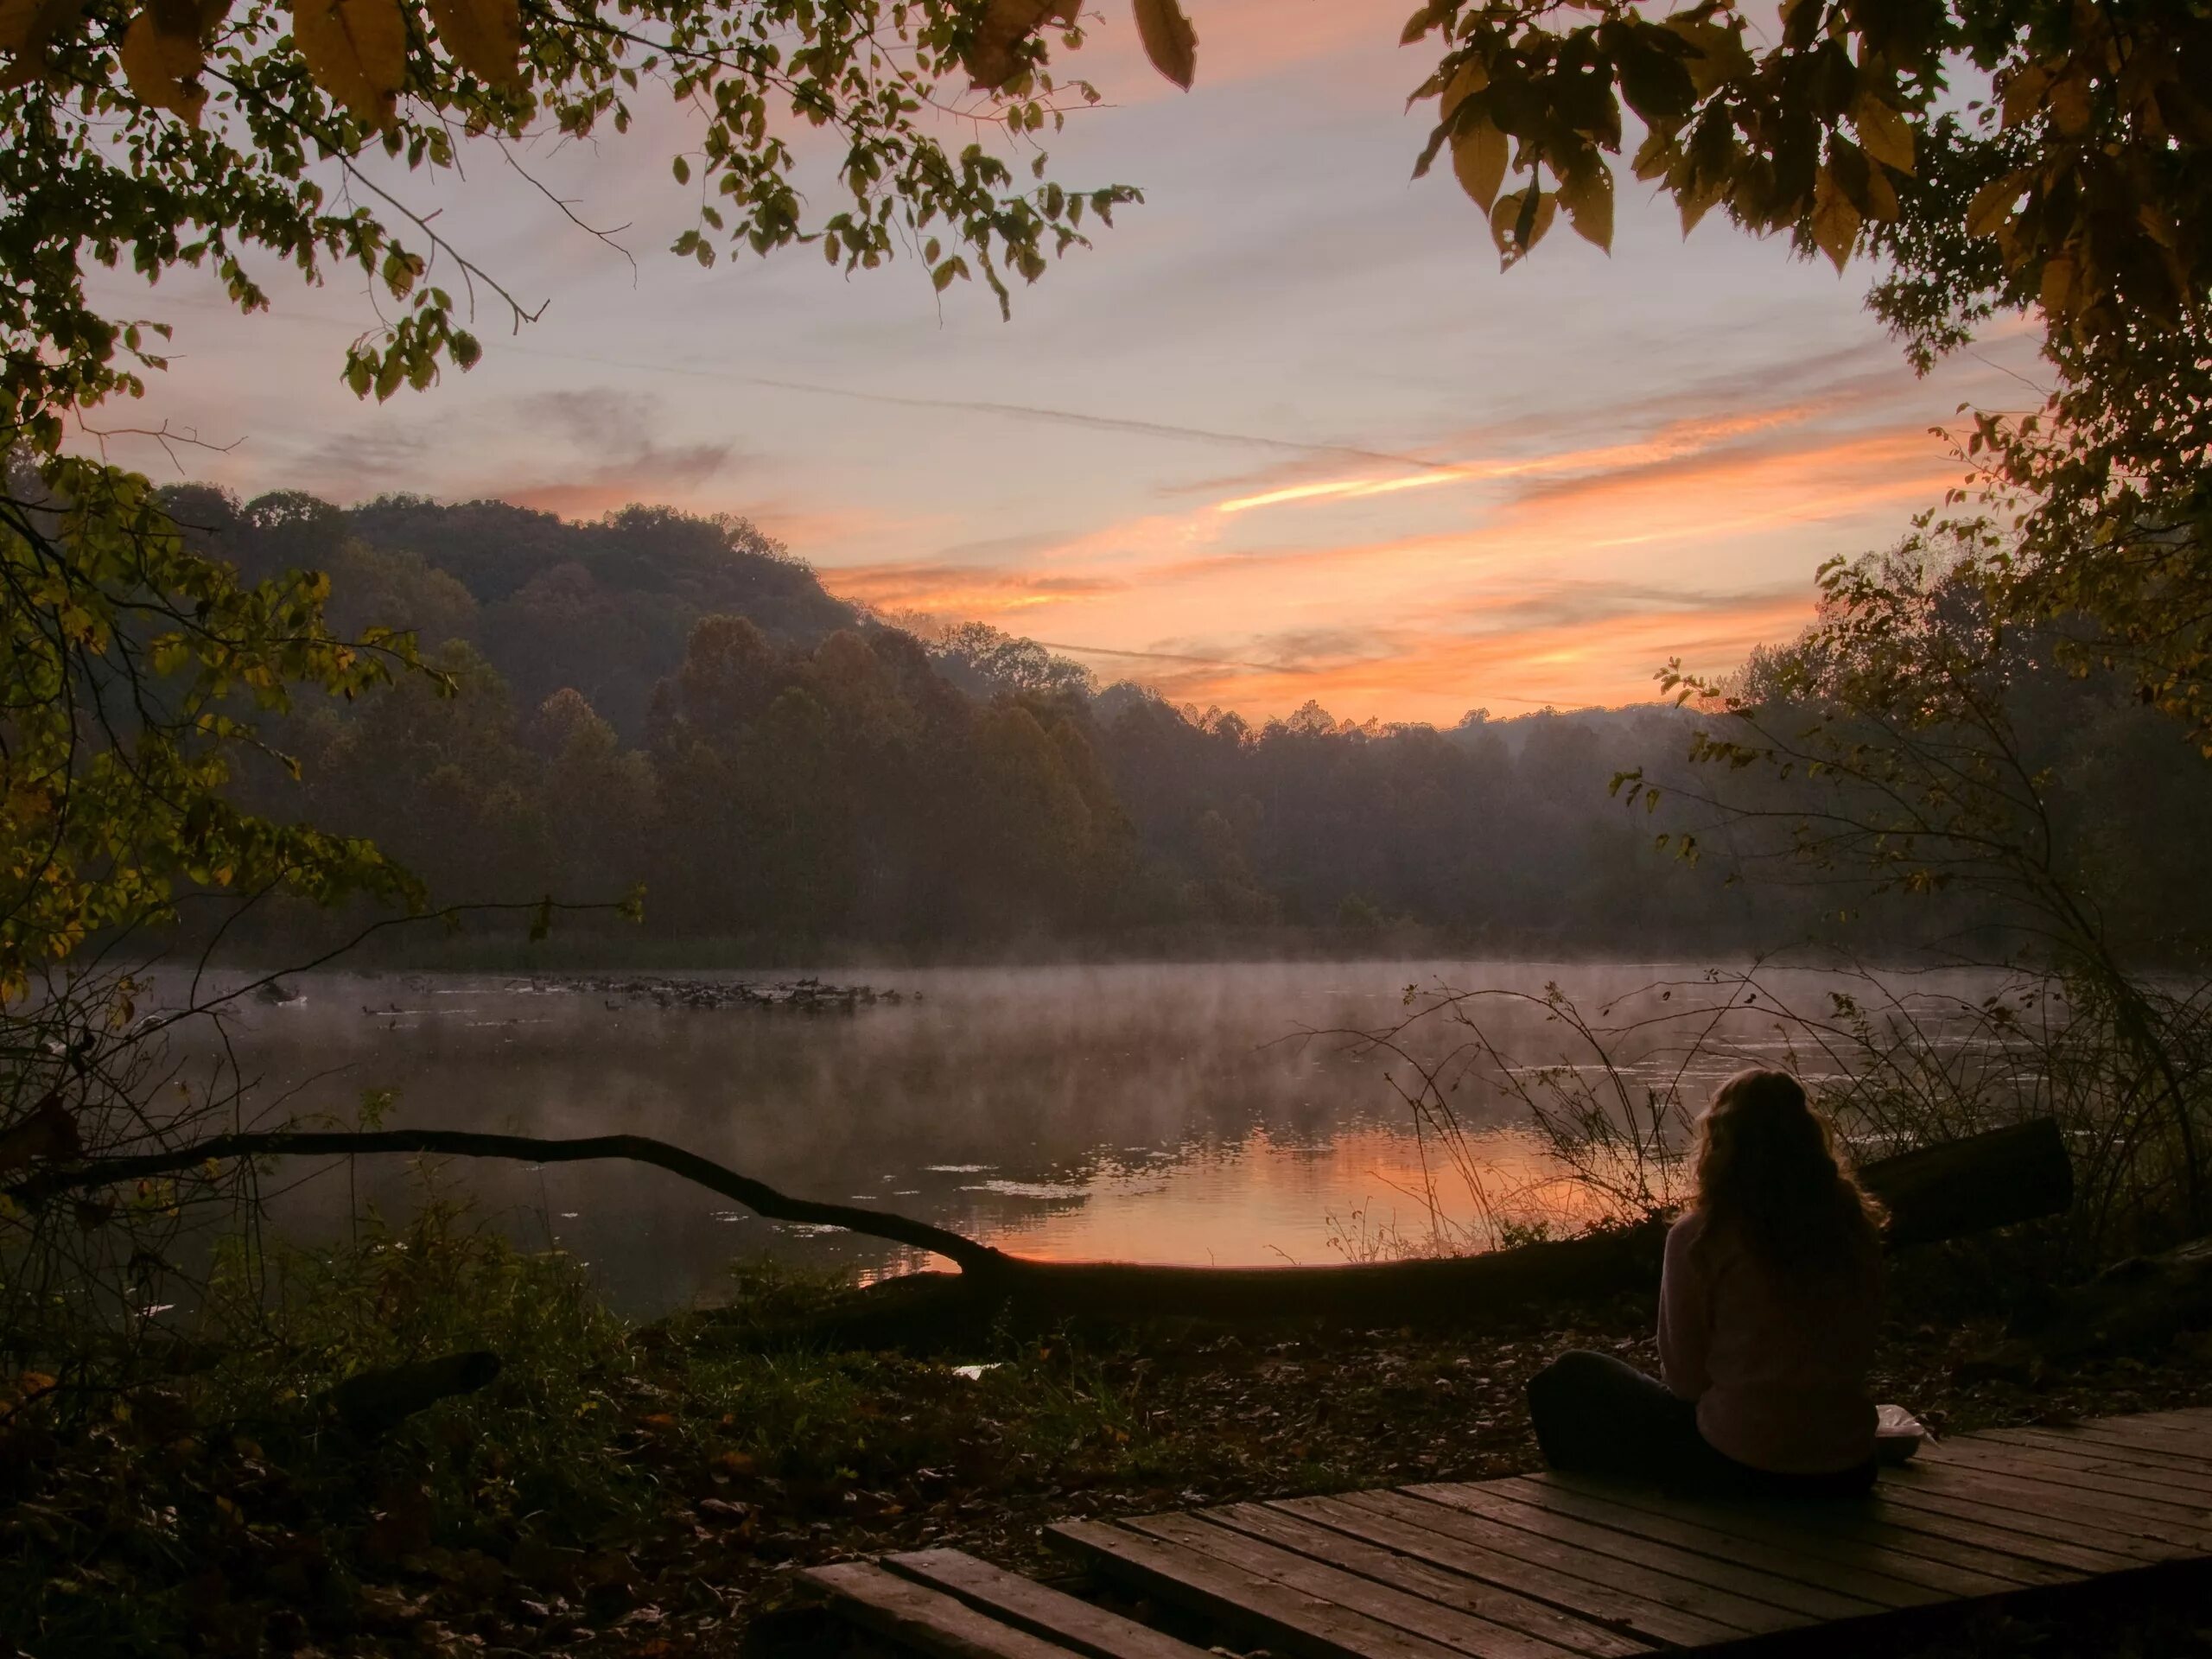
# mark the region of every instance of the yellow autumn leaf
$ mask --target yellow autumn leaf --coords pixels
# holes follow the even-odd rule
[[[2050,85],[2046,100],[2054,124],[2063,137],[2079,137],[2088,130],[2093,118],[2088,64],[2077,56]]]
[[[1485,118],[1467,124],[1453,135],[1452,143],[1453,171],[1466,194],[1488,213],[1494,204],[1509,163],[1510,140]]]
[[[381,128],[395,120],[397,94],[404,80],[407,36],[405,17],[398,0],[292,0],[295,41],[314,83],[366,124]]]
[[[1749,79],[1756,67],[1743,42],[1740,30],[1688,14],[1664,19],[1662,25],[1695,48],[1695,54],[1683,60],[1697,96],[1702,99],[1727,81]]]
[[[20,54],[38,49],[61,27],[73,20],[82,10],[83,0],[0,0],[0,52]]]
[[[1831,260],[1840,272],[1845,268],[1854,246],[1861,223],[1861,214],[1836,184],[1831,173],[1824,168],[1817,175],[1810,229],[1815,243]]]
[[[1881,168],[1869,168],[1863,204],[1866,218],[1877,223],[1890,224],[1897,222],[1901,212],[1901,204],[1886,173]]]
[[[1563,181],[1556,194],[1559,203],[1565,208],[1573,229],[1586,240],[1610,252],[1614,218],[1614,188],[1611,170],[1600,162],[1581,175]]]
[[[1522,217],[1530,193],[1528,188],[1500,197],[1492,209],[1491,218],[1494,240],[1500,252],[1502,267],[1509,267],[1530,251],[1542,238],[1556,216],[1558,203],[1555,195],[1539,195],[1528,228],[1526,243],[1519,240]]]
[[[479,79],[496,86],[512,87],[521,80],[522,33],[519,0],[429,0],[429,10],[441,43],[453,60]]]
[[[994,90],[1002,88],[1014,80],[1024,67],[1014,48],[1042,28],[1046,21],[1064,14],[1064,0],[994,0],[969,48],[963,61],[975,85]]]
[[[1853,124],[1861,146],[1872,158],[1900,173],[1911,175],[1916,163],[1913,130],[1903,114],[1871,94],[1861,96],[1853,111]]]
[[[118,58],[130,92],[144,105],[172,112],[195,126],[208,94],[197,79],[204,66],[198,8],[188,3],[181,6],[169,0],[153,0],[129,23]]]
[[[2028,64],[2006,77],[2001,90],[2001,124],[2007,128],[2018,124],[2040,108],[2052,78],[2052,69],[2046,64]]]
[[[1977,238],[1993,235],[2011,218],[2012,210],[2024,188],[2023,175],[2015,173],[1982,186],[1970,200],[1963,225],[1967,235]]]
[[[1176,0],[1134,0],[1135,13],[1143,46],[1152,63],[1166,78],[1188,91],[1195,77],[1195,51],[1197,41],[1194,29]]]
[[[1440,115],[1447,120],[1467,97],[1487,87],[1490,79],[1485,66],[1478,59],[1470,57],[1462,60],[1446,86],[1440,99]]]
[[[1681,194],[1677,199],[1683,238],[1687,239],[1719,197],[1715,190]]]
[[[2062,254],[2048,261],[2044,268],[2039,286],[2039,301],[2048,320],[2055,323],[2068,321],[2078,308],[2077,274],[2074,260]]]

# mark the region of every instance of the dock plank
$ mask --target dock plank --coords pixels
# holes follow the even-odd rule
[[[1914,1492],[1930,1490],[1986,1504],[1993,1512],[2040,1516],[2076,1529],[2087,1526],[2157,1548],[2161,1560],[2201,1552],[2212,1531],[2202,1512],[2107,1491],[2079,1491],[2028,1476],[1932,1461],[1893,1484],[1892,1496],[1904,1501]]]
[[[1649,1651],[1651,1644],[1563,1612],[1547,1603],[1475,1577],[1449,1570],[1373,1541],[1360,1540],[1270,1504],[1246,1503],[1207,1510],[1203,1516],[1291,1551],[1519,1630],[1590,1659],[1620,1659]]]
[[[2105,1556],[2139,1564],[2162,1563],[2182,1553],[2171,1546],[2088,1523],[2080,1517],[2053,1516],[2035,1507],[2023,1507],[2008,1495],[1993,1491],[1992,1485],[1961,1487],[1923,1478],[1911,1484],[1890,1482],[1883,1499],[1894,1509],[1934,1516],[2062,1546],[2082,1546]]]
[[[1448,1501],[1498,1522],[1556,1537],[1603,1556],[1620,1558],[1821,1623],[1852,1618],[1882,1611],[1883,1603],[1757,1568],[1735,1554],[1715,1554],[1700,1548],[1688,1527],[1645,1513],[1586,1503],[1525,1478],[1458,1486]]]
[[[1568,1659],[1568,1650],[1557,1644],[1395,1586],[1313,1559],[1220,1523],[1209,1512],[1134,1519],[1123,1522],[1131,1529],[1167,1542],[1194,1549],[1274,1580],[1285,1586],[1481,1659]]]
[[[1935,1460],[1939,1465],[1945,1463],[2008,1473],[2083,1492],[2135,1498],[2173,1509],[2182,1516],[2194,1515],[2201,1525],[2212,1523],[2212,1490],[2199,1492],[2136,1478],[2130,1471],[2087,1465],[2068,1454],[2050,1452],[2031,1446],[2022,1447],[1977,1438],[1962,1438],[1946,1443]]]
[[[1847,1624],[1859,1649],[1881,1652],[1895,1622],[1927,1611],[2135,1573],[2169,1560],[2212,1561],[2212,1408],[1982,1431],[1931,1442],[1911,1464],[1885,1471],[1866,1497],[1816,1502],[1688,1494],[1553,1471],[1480,1483],[1434,1483],[1055,1525],[1046,1535],[1095,1569],[1289,1659],[1642,1659],[1646,1654],[1713,1652],[1813,1627]],[[1198,1659],[1202,1650],[1164,1631],[950,1548],[806,1570],[800,1577],[854,1622],[937,1659]]]
[[[1866,1565],[1946,1598],[1966,1599],[2022,1588],[2074,1581],[2097,1568],[2020,1557],[1976,1542],[1900,1527],[1878,1498],[1822,1508],[1816,1531],[1802,1519],[1802,1504],[1741,1500],[1671,1500],[1658,1493],[1621,1488],[1571,1475],[1549,1472],[1530,1479],[1572,1491],[1589,1492],[1624,1507],[1672,1503],[1705,1524],[1731,1536],[1770,1540],[1819,1557],[1851,1565]]]
[[[1316,1659],[1463,1659],[1464,1652],[1283,1586],[1273,1578],[1231,1565],[1205,1553],[1160,1541],[1115,1523],[1073,1521],[1047,1527],[1047,1538],[1091,1562],[1098,1569],[1141,1587],[1156,1597],[1202,1611],[1285,1653]]]
[[[1385,1491],[1277,1501],[1270,1505],[1354,1537],[1373,1541],[1427,1562],[1541,1600],[1593,1625],[1653,1645],[1696,1647],[1733,1639],[1744,1634],[1613,1584],[1589,1579],[1566,1568],[1503,1554],[1455,1531],[1451,1511]]]
[[[1129,1618],[1043,1585],[957,1549],[938,1548],[885,1556],[880,1564],[887,1570],[957,1599],[977,1611],[1092,1659],[1205,1659],[1204,1650]]]
[[[1632,1553],[1590,1548],[1571,1524],[1521,1525],[1485,1514],[1486,1503],[1468,1498],[1456,1484],[1442,1483],[1402,1488],[1402,1495],[1454,1514],[1456,1530],[1474,1529],[1482,1541],[1502,1552],[1552,1564],[1599,1582],[1614,1585],[1745,1634],[1768,1634],[1817,1622],[1806,1615],[1733,1593],[1688,1575],[1632,1558]]]
[[[1822,1513],[1789,1515],[1773,1508],[1759,1509],[1630,1491],[1588,1491],[1551,1477],[1500,1484],[1506,1495],[1534,1502],[1756,1569],[1774,1578],[1798,1582],[1881,1608],[1897,1609],[2019,1588],[2014,1580],[1917,1560],[1829,1532]]]
[[[869,1562],[849,1562],[806,1569],[798,1577],[829,1598],[842,1615],[882,1637],[939,1659],[1071,1659],[1071,1649],[988,1618],[955,1597],[897,1575]]]
[[[2041,1455],[2060,1457],[2083,1467],[2160,1485],[2212,1500],[2212,1465],[2187,1465],[2156,1452],[2139,1452],[2133,1447],[2064,1430],[2021,1428],[1986,1432],[1971,1439],[2016,1447]]]

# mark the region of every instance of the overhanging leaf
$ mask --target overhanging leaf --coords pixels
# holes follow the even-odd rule
[[[295,41],[315,83],[365,124],[380,128],[390,125],[396,117],[397,94],[404,80],[407,36],[405,17],[398,0],[292,0]]]
[[[1558,206],[1556,196],[1541,194],[1533,186],[1499,198],[1491,211],[1491,228],[1501,257],[1501,269],[1511,267],[1541,240],[1555,218]]]
[[[2010,219],[2013,207],[2027,181],[2021,174],[2013,174],[1984,185],[1970,200],[1963,225],[1969,237],[1992,236]]]
[[[1572,226],[1585,239],[1610,252],[1614,218],[1614,188],[1611,169],[1600,163],[1562,182],[1555,195],[1567,212]]]
[[[1463,124],[1452,137],[1453,171],[1466,194],[1488,213],[1493,207],[1509,163],[1510,140],[1486,118],[1478,118]]]
[[[969,48],[963,61],[976,86],[997,91],[1013,81],[1027,66],[1015,49],[1062,10],[1063,0],[994,0]]]
[[[1754,72],[1755,63],[1743,44],[1740,28],[1733,29],[1688,14],[1663,19],[1662,26],[1695,48],[1695,54],[1684,62],[1696,94],[1701,100],[1727,81],[1749,79]]]
[[[41,49],[50,38],[76,19],[82,10],[84,0],[0,0],[0,53],[25,54]]]
[[[208,94],[197,78],[205,66],[197,7],[170,0],[153,0],[130,21],[118,55],[130,92],[144,105],[173,113],[195,126]]]
[[[1916,162],[1913,132],[1904,115],[1870,93],[1860,97],[1853,112],[1853,124],[1861,146],[1872,158],[1902,174],[1912,175]]]
[[[1810,228],[1815,244],[1830,258],[1840,272],[1843,270],[1855,245],[1862,220],[1860,213],[1839,187],[1831,173],[1825,168],[1817,175]]]
[[[519,0],[428,0],[429,12],[440,41],[449,55],[468,72],[494,86],[511,87],[521,81],[522,34]]]
[[[1187,91],[1194,82],[1196,37],[1194,29],[1176,0],[1134,0],[1135,14],[1142,41],[1151,62],[1165,77]]]

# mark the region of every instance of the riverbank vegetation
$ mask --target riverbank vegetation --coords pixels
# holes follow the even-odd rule
[[[725,1306],[639,1327],[606,1313],[572,1259],[519,1253],[482,1218],[432,1202],[408,1221],[327,1251],[227,1255],[204,1301],[127,1386],[16,1377],[0,1434],[0,1638],[33,1653],[726,1653],[777,1637],[794,1567],[865,1551],[951,1544],[1049,1572],[1039,1530],[1048,1521],[1294,1492],[1516,1472],[1532,1459],[1521,1385],[1560,1346],[1598,1346],[1648,1363],[1651,1310],[1643,1293],[1493,1321],[1465,1309],[1416,1331],[1281,1324],[1003,1332],[966,1348],[859,1352],[779,1340],[772,1332],[819,1303],[823,1287],[769,1274],[740,1275]],[[2095,1356],[2037,1384],[1959,1369],[1989,1346],[2050,1246],[2033,1238],[1938,1249],[1900,1262],[1876,1385],[1941,1429],[2212,1402],[2212,1349],[2197,1335]],[[498,1378],[371,1436],[346,1428],[325,1391],[362,1371],[480,1345],[502,1355]],[[828,1651],[801,1625],[791,1651]]]

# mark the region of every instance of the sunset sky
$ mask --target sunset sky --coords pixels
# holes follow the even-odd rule
[[[587,223],[620,230],[637,265],[569,226],[493,149],[472,156],[467,184],[410,199],[442,207],[445,229],[545,315],[516,337],[485,311],[486,360],[428,393],[361,405],[337,384],[345,343],[374,319],[357,278],[307,290],[266,261],[274,315],[238,320],[207,285],[105,281],[103,298],[176,325],[175,366],[120,426],[167,423],[232,448],[179,452],[184,471],[249,493],[296,486],[346,502],[388,490],[505,499],[582,518],[633,499],[748,515],[815,565],[831,590],[885,610],[984,620],[1185,700],[1271,715],[1314,697],[1339,716],[1454,721],[1467,709],[1623,702],[1651,695],[1651,671],[1673,654],[1717,669],[1802,624],[1820,561],[1887,544],[1960,474],[1931,429],[1966,402],[2015,407],[2037,376],[2031,337],[2012,329],[1920,381],[1859,305],[1869,272],[1804,264],[1713,219],[1684,243],[1672,208],[1629,184],[1611,259],[1559,227],[1523,266],[1501,276],[1483,221],[1447,175],[1408,181],[1427,123],[1402,110],[1423,61],[1395,44],[1406,1],[1191,0],[1200,42],[1198,89],[1183,95],[1142,67],[1125,10],[1114,0],[1080,61],[1109,99],[1052,143],[1055,177],[1141,186],[1148,200],[1017,298],[1010,323],[980,289],[934,296],[918,264],[846,279],[808,249],[702,270],[664,252],[694,199],[669,176],[684,121],[664,107],[628,137],[518,157]],[[112,457],[175,478],[159,448],[124,439]]]

